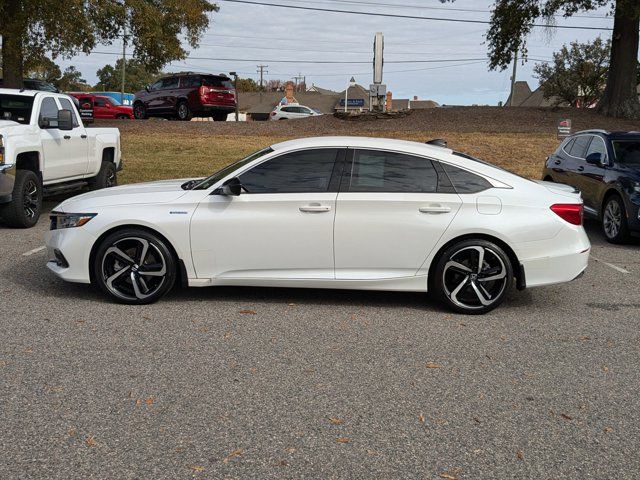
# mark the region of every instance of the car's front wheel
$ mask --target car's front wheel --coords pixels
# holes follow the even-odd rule
[[[439,258],[437,262],[432,283],[432,287],[436,296],[445,306],[459,313],[472,314],[480,314],[488,312],[500,305],[511,287],[513,278],[513,267],[508,256],[501,247],[490,241],[479,239],[469,239],[458,242],[445,250]]]
[[[93,262],[93,277],[100,289],[113,299],[121,303],[130,304],[148,304],[157,301],[171,290],[174,286],[177,274],[177,263],[174,255],[164,239],[154,233],[141,229],[131,228],[116,232],[106,237],[98,247]]]
[[[40,180],[36,174],[29,170],[22,170],[18,169],[16,173],[15,181],[12,196],[12,201],[0,208],[0,216],[8,226],[19,228],[29,228],[34,226],[37,222],[41,213],[43,189]]]
[[[606,239],[611,243],[619,244],[628,240],[629,234],[624,203],[621,197],[614,194],[608,198],[604,206],[602,217],[602,226]]]

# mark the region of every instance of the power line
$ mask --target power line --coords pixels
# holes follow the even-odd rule
[[[451,22],[461,23],[482,24],[490,24],[490,21],[437,17],[416,16],[410,15],[383,13],[332,9],[328,8],[312,7],[293,5],[287,5],[246,0],[221,0],[227,2],[282,8],[313,11],[371,16],[390,18],[394,18]],[[581,30],[611,31],[614,29],[607,27],[574,26],[562,25],[554,25],[532,24],[533,27]]]

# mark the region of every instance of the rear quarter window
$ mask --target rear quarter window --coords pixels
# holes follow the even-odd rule
[[[586,153],[587,148],[590,142],[592,137],[589,135],[581,135],[576,138],[568,152],[571,156],[579,158],[584,158]]]
[[[478,193],[493,187],[492,184],[482,177],[463,169],[444,163],[442,165],[454,188],[458,194],[467,194]]]

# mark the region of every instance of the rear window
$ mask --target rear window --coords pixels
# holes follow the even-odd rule
[[[618,162],[624,164],[640,165],[640,140],[614,140],[612,143],[614,150],[617,163]]]
[[[219,88],[234,89],[233,84],[231,80],[227,78],[223,77],[213,76],[202,76],[202,86],[212,87]]]
[[[0,95],[0,119],[14,121],[23,124],[28,124],[30,123],[33,107],[34,97],[17,95]]]

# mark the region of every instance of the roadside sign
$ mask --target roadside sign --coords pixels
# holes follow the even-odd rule
[[[570,135],[571,135],[571,131],[572,127],[571,119],[562,119],[558,121],[557,131],[557,135],[559,139],[565,138]]]
[[[365,100],[363,99],[348,99],[347,102],[348,107],[364,107],[365,105]],[[345,105],[345,99],[341,99],[339,105],[342,107],[346,106]]]

